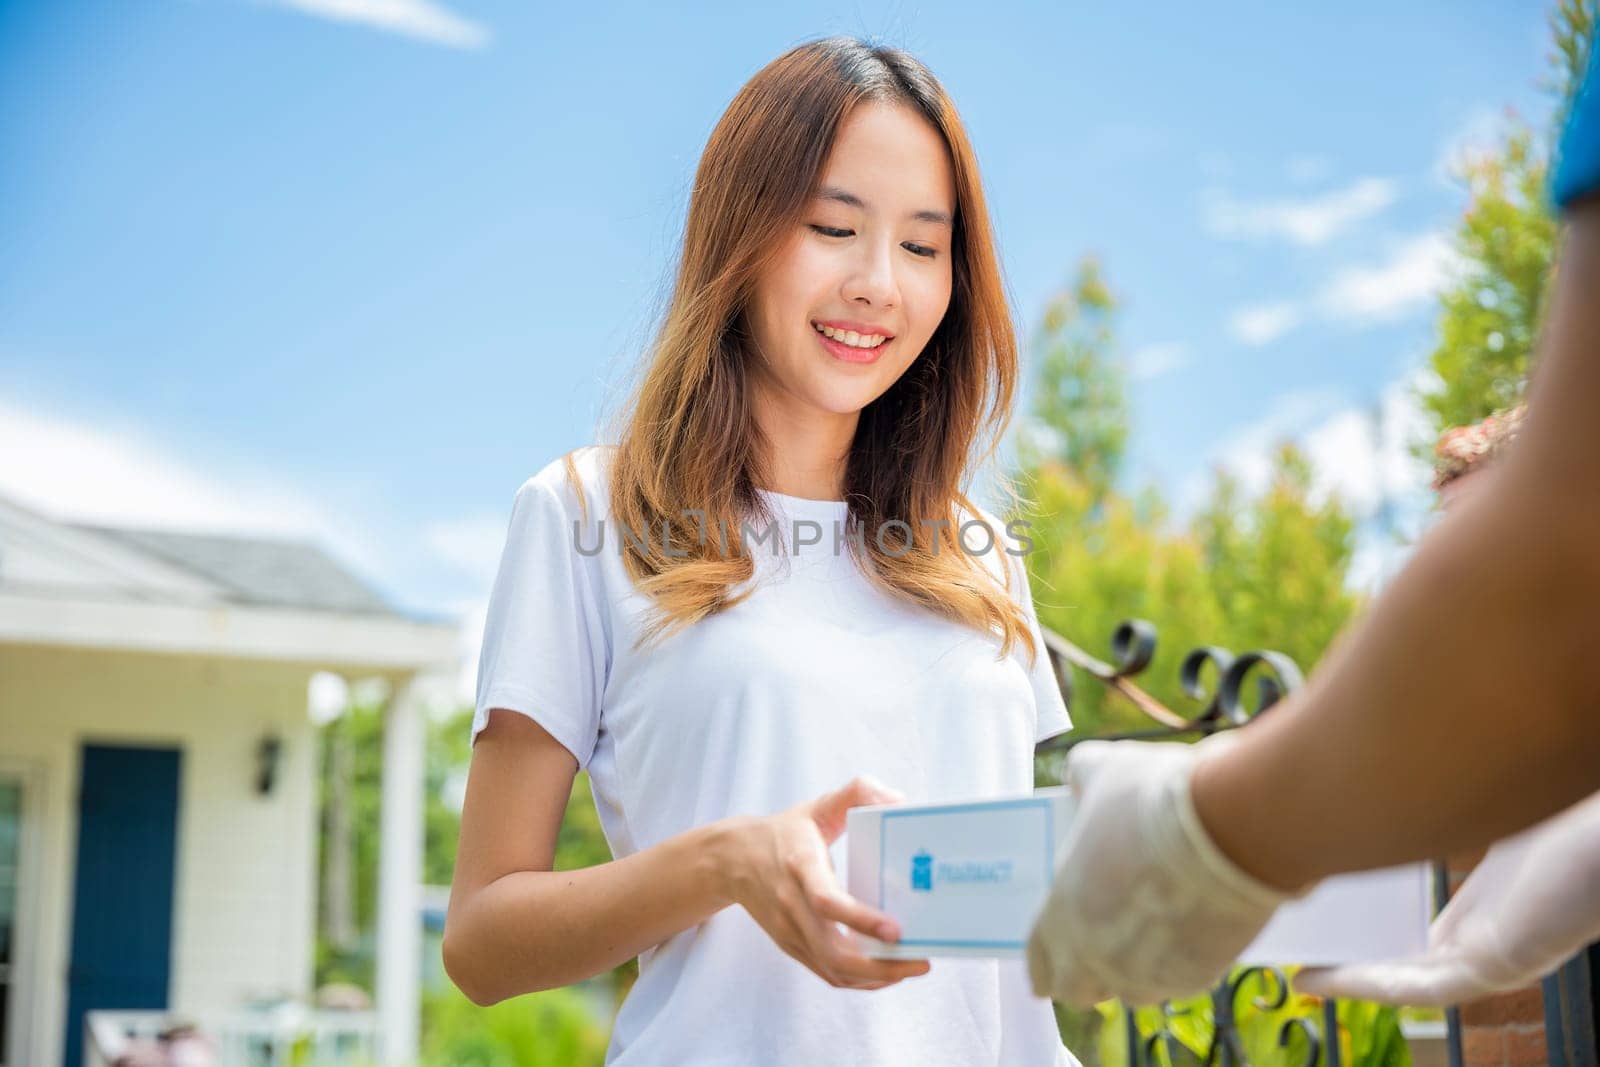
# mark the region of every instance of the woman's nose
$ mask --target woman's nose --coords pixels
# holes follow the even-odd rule
[[[894,249],[878,244],[862,243],[863,250],[846,284],[843,296],[849,300],[865,300],[873,306],[884,307],[892,306],[897,300],[898,294],[892,253]]]

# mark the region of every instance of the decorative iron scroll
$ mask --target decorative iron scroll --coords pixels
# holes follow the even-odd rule
[[[1182,1067],[1191,1061],[1209,1067],[1246,1067],[1247,1061],[1238,1023],[1239,1003],[1252,979],[1265,986],[1265,990],[1249,998],[1253,1007],[1261,1011],[1277,1011],[1288,1003],[1289,981],[1277,968],[1254,966],[1239,970],[1211,992],[1212,1028],[1209,1043],[1204,1050],[1195,1049],[1183,1041],[1173,1029],[1172,1022],[1186,1018],[1192,1009],[1167,1002],[1161,1005],[1162,1023],[1148,1035],[1139,1030],[1133,1011],[1124,1008],[1124,1033],[1129,1064],[1156,1067]],[[1338,1034],[1337,1004],[1324,1000],[1320,1020],[1291,1016],[1280,1023],[1275,1037],[1277,1048],[1288,1049],[1298,1036],[1305,1047],[1303,1067],[1318,1067],[1326,1047],[1327,1067],[1341,1067],[1341,1052],[1336,1038],[1324,1044],[1323,1033]]]
[[[1188,653],[1179,667],[1179,682],[1184,694],[1201,706],[1197,712],[1186,716],[1167,707],[1134,681],[1155,659],[1157,628],[1146,620],[1124,620],[1112,633],[1109,662],[1098,659],[1048,628],[1042,632],[1057,679],[1070,707],[1072,696],[1071,666],[1079,669],[1128,701],[1160,726],[1154,729],[1114,735],[1110,739],[1135,738],[1149,740],[1193,734],[1208,734],[1244,726],[1304,683],[1300,668],[1285,654],[1267,649],[1236,654],[1218,646],[1201,646]],[[1238,1022],[1238,1006],[1249,982],[1267,987],[1249,1000],[1256,1009],[1273,1012],[1289,1003],[1289,979],[1277,968],[1253,966],[1239,969],[1210,992],[1213,1029],[1209,1046],[1202,1054],[1184,1043],[1171,1026],[1191,1009],[1168,1002],[1161,1003],[1161,1023],[1152,1033],[1142,1033],[1132,1008],[1122,1005],[1128,1067],[1181,1067],[1189,1058],[1210,1067],[1248,1067]],[[1321,1018],[1292,1017],[1282,1022],[1277,1035],[1277,1047],[1287,1049],[1297,1037],[1305,1043],[1305,1067],[1340,1067],[1336,1000],[1321,1001]],[[1083,738],[1057,737],[1037,745],[1036,754],[1060,756]]]
[[[1069,666],[1080,669],[1128,701],[1165,729],[1127,735],[1148,738],[1171,734],[1208,733],[1243,725],[1304,684],[1299,667],[1285,654],[1267,649],[1236,654],[1220,646],[1203,645],[1189,652],[1180,665],[1179,682],[1185,694],[1202,705],[1198,712],[1188,717],[1169,708],[1132,680],[1153,663],[1157,641],[1156,626],[1144,620],[1134,619],[1120,622],[1111,637],[1111,662],[1102,661],[1055,632],[1043,629],[1046,649],[1065,700],[1071,705],[1073,681]],[[1081,739],[1058,738],[1042,743],[1037,750],[1042,754],[1066,749]],[[1254,701],[1246,698],[1254,681]]]

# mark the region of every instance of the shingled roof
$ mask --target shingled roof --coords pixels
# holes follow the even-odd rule
[[[311,542],[276,540],[230,535],[185,533],[72,523],[73,527],[119,542],[200,576],[223,589],[228,600],[252,605],[368,614],[399,614],[391,604]]]

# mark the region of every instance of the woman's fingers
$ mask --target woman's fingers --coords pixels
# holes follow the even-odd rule
[[[928,972],[929,966],[926,960],[882,960],[868,957],[835,924],[841,923],[868,936],[887,941],[897,940],[900,934],[897,923],[889,916],[849,896],[839,885],[824,851],[819,849],[816,855],[797,865],[792,872],[799,894],[799,914],[793,917],[806,933],[821,971],[836,984],[857,988],[876,988]]]
[[[824,958],[828,969],[849,983],[878,987],[928,973],[931,964],[926,960],[903,960],[877,959],[864,955],[855,944],[827,920],[819,920],[823,930],[821,936]]]
[[[772,818],[770,827],[775,832],[767,843],[752,853],[754,876],[746,880],[741,904],[780,949],[834,987],[874,990],[930,971],[927,960],[881,960],[867,957],[839,925],[883,941],[897,941],[901,933],[893,918],[844,893],[831,866],[827,848],[827,829],[815,821],[816,805],[808,805]],[[832,796],[837,810],[826,813],[839,821],[850,802],[861,802],[880,788],[874,783],[859,780]]]
[[[930,967],[926,960],[885,960],[868,957],[834,923],[848,921],[835,918],[835,914],[846,914],[857,922],[864,922],[863,931],[869,933],[888,918],[846,896],[813,875],[807,882],[811,887],[803,892],[804,912],[793,917],[806,934],[820,972],[835,984],[858,988],[888,984],[927,973]]]
[[[794,916],[784,912],[780,912],[760,923],[777,946],[785,953],[826,982],[835,985],[833,976],[826,972],[824,965],[818,958],[808,933],[796,921]]]
[[[841,923],[865,935],[884,941],[896,941],[900,935],[898,924],[888,915],[870,907],[843,892],[825,886],[812,888],[808,893],[812,909],[817,915],[825,919]]]

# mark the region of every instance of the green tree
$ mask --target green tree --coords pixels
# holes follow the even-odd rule
[[[1520,402],[1537,331],[1555,242],[1556,223],[1543,201],[1547,170],[1546,156],[1532,130],[1518,122],[1498,151],[1466,159],[1460,167],[1470,200],[1456,232],[1454,245],[1461,268],[1458,279],[1440,295],[1439,339],[1429,361],[1436,380],[1423,394],[1423,405],[1432,418],[1435,434],[1452,427],[1469,424]]]
[[[1020,449],[1019,481],[1028,499],[1034,550],[1027,558],[1039,621],[1100,656],[1118,622],[1135,616],[1155,623],[1159,634],[1156,657],[1138,682],[1173,710],[1194,711],[1179,687],[1178,666],[1190,649],[1207,643],[1239,651],[1274,647],[1308,669],[1354,612],[1357,600],[1343,588],[1353,548],[1353,521],[1337,501],[1313,502],[1311,464],[1288,444],[1277,451],[1268,489],[1247,500],[1235,480],[1219,473],[1205,504],[1185,528],[1174,528],[1160,493],[1151,487],[1133,498],[1116,491],[1130,426],[1120,360],[1115,348],[1116,302],[1096,260],[1085,259],[1070,292],[1053,299],[1041,326],[1039,381],[1032,406],[1033,442]],[[1086,735],[1153,726],[1140,710],[1091,679],[1077,677],[1072,710],[1076,730]]]
[[[1286,442],[1276,452],[1268,489],[1246,502],[1235,479],[1219,472],[1209,501],[1192,523],[1191,532],[1201,552],[1222,644],[1237,651],[1266,648],[1282,651],[1308,671],[1356,611],[1359,601],[1345,586],[1354,546],[1354,521],[1335,497],[1318,503],[1312,488],[1313,469],[1305,454]]]
[[[451,801],[470,763],[470,729],[474,710],[468,706],[445,718],[431,721],[428,725],[425,768],[424,821],[424,883],[432,885],[449,885],[452,881],[461,817]]]
[[[1066,636],[1092,654],[1101,655],[1117,623],[1134,616],[1154,621],[1162,632],[1155,661],[1140,682],[1173,679],[1174,686],[1155,686],[1157,698],[1174,699],[1176,674],[1185,634],[1216,641],[1222,621],[1216,612],[1200,547],[1193,538],[1167,531],[1158,501],[1152,492],[1141,505],[1112,493],[1097,502],[1094,490],[1067,465],[1052,462],[1030,473],[1030,492],[1039,516],[1030,532],[1036,545],[1027,558],[1036,608],[1041,624]],[[1071,711],[1076,731],[1087,735],[1154,725],[1140,711],[1081,673],[1074,680]]]
[[[1564,127],[1572,102],[1581,83],[1595,39],[1596,22],[1600,17],[1600,5],[1593,0],[1558,0],[1549,18],[1551,38],[1551,52],[1548,57],[1550,72],[1544,83],[1545,89],[1555,95],[1560,102],[1555,118],[1555,129]]]
[[[1093,490],[1065,464],[1051,463],[1025,474],[1038,513],[1031,532],[1036,548],[1027,558],[1039,621],[1096,655],[1105,656],[1111,632],[1122,619],[1143,618],[1155,624],[1159,635],[1155,659],[1137,681],[1155,697],[1180,714],[1199,711],[1179,686],[1179,665],[1190,650],[1205,643],[1240,651],[1267,648],[1282,651],[1308,671],[1355,612],[1360,601],[1345,588],[1353,548],[1354,523],[1338,500],[1315,501],[1310,463],[1298,449],[1286,443],[1278,449],[1267,490],[1247,498],[1234,478],[1218,473],[1207,502],[1185,528],[1173,528],[1158,493],[1148,489],[1137,502],[1112,493],[1095,506]],[[1074,731],[1088,736],[1155,725],[1130,703],[1080,673],[1074,680]]]
[[[1119,476],[1128,434],[1125,376],[1120,360],[1114,358],[1116,302],[1094,258],[1084,258],[1078,266],[1073,284],[1047,304],[1038,345],[1040,369],[1032,401],[1032,425],[1043,432],[1018,444],[1026,467],[1054,459],[1069,466],[1090,488],[1097,502],[1109,492]]]
[[[470,729],[474,710],[467,706],[448,717],[432,722],[429,729],[425,807],[426,828],[424,857],[425,881],[435,885],[449,885],[452,879],[459,835],[460,815],[452,801],[458,782],[464,780],[471,758]],[[599,820],[587,772],[580,771],[575,777],[558,836],[554,865],[557,870],[577,869],[610,861],[612,857]]]
[[[350,810],[353,914],[358,936],[350,946],[334,945],[325,935],[318,938],[316,982],[349,981],[371,990],[373,979],[373,935],[376,919],[382,771],[383,702],[357,703],[320,731],[323,753],[331,751],[337,736],[348,750],[345,802]],[[470,763],[470,727],[473,711],[469,707],[428,723],[425,756],[423,877],[431,885],[451,884],[459,835],[460,816],[451,800]],[[598,820],[586,772],[577,774],[560,829],[554,863],[556,869],[572,869],[607,862],[611,856]],[[324,758],[320,768],[322,834],[319,849],[319,870],[326,871],[331,841],[328,831],[333,762]],[[621,983],[631,971],[628,966],[618,970],[615,981]]]
[[[1511,121],[1501,144],[1488,151],[1471,154],[1458,163],[1458,176],[1465,184],[1469,200],[1453,239],[1460,269],[1456,280],[1441,293],[1437,344],[1428,361],[1435,380],[1421,391],[1421,400],[1431,419],[1435,438],[1448,428],[1470,424],[1522,400],[1556,246],[1557,224],[1546,200],[1550,150],[1566,114],[1595,35],[1595,0],[1560,0],[1550,17],[1552,49],[1546,87],[1557,96],[1556,128],[1542,134],[1518,118]]]
[[[381,810],[382,702],[356,702],[342,715],[320,729],[319,747],[323,754],[319,772],[320,807],[319,864],[319,885],[324,885],[331,846],[335,847],[330,820],[334,775],[343,773],[343,801],[349,826],[350,896],[349,906],[357,937],[349,944],[336,944],[319,934],[316,957],[316,983],[342,981],[373,989],[373,936],[376,914],[376,877]],[[327,756],[341,745],[346,754],[341,766]],[[324,898],[319,901],[319,913],[325,913],[331,902]],[[319,931],[325,931],[325,922],[319,922]]]

